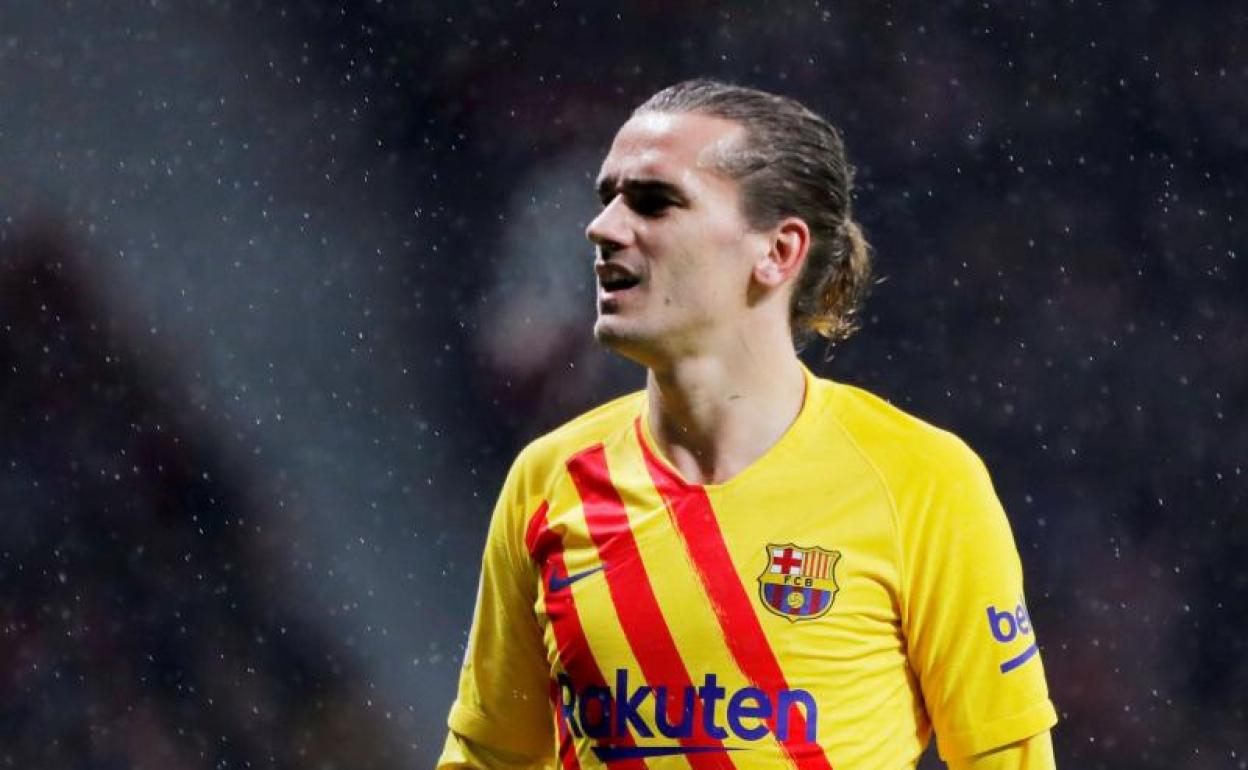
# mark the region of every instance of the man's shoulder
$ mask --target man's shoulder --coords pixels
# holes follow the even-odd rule
[[[1000,506],[995,497],[987,471],[978,455],[959,437],[865,391],[849,386],[839,386],[841,390],[832,411],[861,460],[878,482],[892,511],[900,534],[907,538],[929,536],[939,528],[974,529],[1000,516]]]
[[[907,476],[912,478],[933,473],[945,473],[954,469],[968,469],[980,465],[979,457],[961,438],[948,430],[938,427],[874,394],[861,388],[836,382],[833,415],[857,450],[885,477]]]
[[[612,400],[575,417],[532,441],[520,452],[517,462],[526,465],[544,466],[561,465],[569,458],[582,450],[604,443],[621,432],[630,429],[634,419],[638,416],[645,397],[645,391],[637,391]]]

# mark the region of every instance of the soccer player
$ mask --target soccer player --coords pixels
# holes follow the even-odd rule
[[[475,615],[439,768],[642,768],[847,770],[913,767],[935,731],[940,753],[954,770],[1054,767],[1049,730],[1056,721],[1023,593],[1021,566],[1009,526],[981,461],[961,441],[856,388],[816,377],[801,364],[795,346],[814,332],[836,340],[847,335],[870,272],[868,248],[851,212],[851,172],[838,131],[791,98],[699,79],[671,86],[646,101],[620,129],[598,175],[597,190],[603,207],[586,232],[596,249],[598,341],[647,368],[646,388],[583,415],[524,448],[504,483],[489,530]]]

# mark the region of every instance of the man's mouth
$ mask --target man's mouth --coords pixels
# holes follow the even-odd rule
[[[628,290],[636,286],[640,283],[640,279],[634,276],[628,275],[620,275],[600,280],[600,286],[605,293],[616,293]]]
[[[642,282],[641,277],[622,263],[614,262],[600,262],[595,265],[595,272],[598,280],[600,300],[611,300],[638,286]]]

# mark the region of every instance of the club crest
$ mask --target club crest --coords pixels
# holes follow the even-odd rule
[[[759,578],[760,598],[768,610],[793,622],[815,619],[824,615],[831,607],[839,588],[835,578],[835,567],[841,556],[840,552],[816,547],[804,547],[791,544],[768,544],[765,548],[767,564]]]

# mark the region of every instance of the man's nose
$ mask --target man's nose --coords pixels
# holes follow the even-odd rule
[[[590,242],[605,252],[615,251],[630,244],[632,235],[627,206],[618,194],[589,224],[586,229],[586,236]]]

